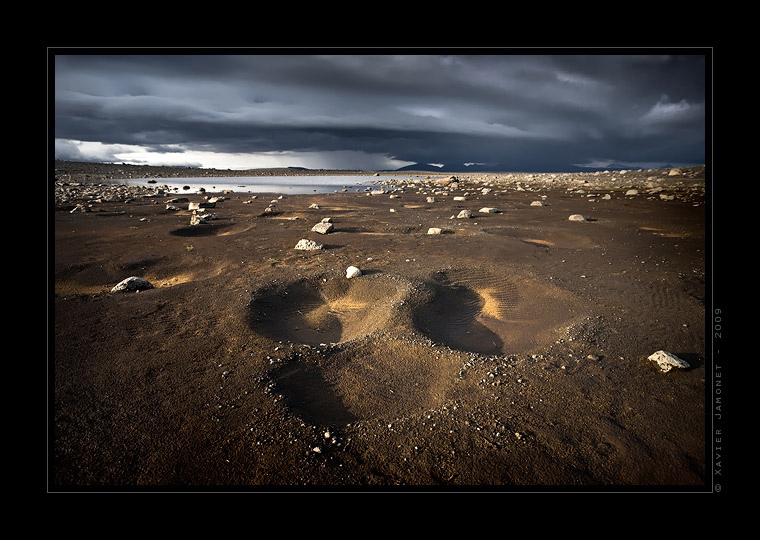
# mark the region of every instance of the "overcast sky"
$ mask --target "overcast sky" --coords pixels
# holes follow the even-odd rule
[[[476,164],[493,171],[569,171],[592,167],[650,168],[705,163],[707,88],[705,50],[680,50],[678,56],[658,49],[647,55],[621,55],[593,49],[582,55],[512,54],[509,49],[483,54],[476,48],[465,55],[361,55],[351,54],[317,55],[222,54],[216,49],[202,55],[154,54],[55,54],[53,80],[55,157],[59,159],[161,165],[183,165],[234,169],[289,166],[378,170],[393,169],[412,164],[444,164],[450,170],[466,170]]]

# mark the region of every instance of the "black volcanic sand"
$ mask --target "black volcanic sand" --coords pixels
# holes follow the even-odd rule
[[[706,485],[705,388],[705,197],[669,200],[617,191],[606,201],[560,188],[534,192],[511,189],[454,202],[451,195],[428,204],[426,195],[408,189],[397,198],[351,193],[289,196],[276,201],[273,213],[263,211],[278,196],[234,194],[211,210],[219,219],[190,228],[190,211],[167,211],[164,198],[97,204],[90,213],[70,213],[71,205],[54,210],[52,397],[51,488],[151,486],[218,486],[375,488],[381,486],[433,486],[444,491],[484,486],[565,488],[651,486],[697,487]],[[647,357],[661,348],[677,355],[692,367],[663,373]],[[145,277],[155,288],[138,292],[109,292],[116,283],[129,276]],[[324,249],[307,253],[293,248],[302,237],[324,243]],[[331,217],[335,230],[325,236],[310,231],[323,217]],[[365,275],[346,280],[347,266],[358,266]],[[449,219],[465,208],[473,210],[472,219]],[[497,207],[500,213],[479,214],[480,207]],[[442,235],[427,235],[429,226],[445,229]],[[589,221],[568,221],[570,214],[583,214]],[[205,200],[201,194],[180,194],[195,202]],[[546,207],[529,206],[545,194]]]

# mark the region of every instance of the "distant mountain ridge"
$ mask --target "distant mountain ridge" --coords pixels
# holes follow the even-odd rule
[[[494,163],[490,164],[474,164],[469,166],[462,164],[445,164],[439,167],[434,165],[417,163],[387,172],[421,171],[439,173],[497,172],[510,171],[517,172],[550,173],[591,173],[599,171],[628,170],[667,169],[679,167],[683,167],[685,165],[659,164],[654,165],[651,167],[636,167],[629,165],[612,162],[603,166],[592,167],[588,166],[569,165],[565,167],[553,169],[523,168],[519,168],[505,164]]]

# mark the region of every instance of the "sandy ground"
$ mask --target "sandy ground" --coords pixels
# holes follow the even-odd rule
[[[430,194],[407,188],[395,198],[354,193],[256,197],[233,193],[211,210],[218,219],[191,228],[189,210],[167,211],[165,198],[96,204],[91,212],[70,214],[71,204],[52,210],[50,401],[50,489],[144,489],[373,490],[416,486],[440,491],[662,487],[696,491],[708,484],[706,418],[705,250],[705,197],[693,194],[668,200],[642,192],[635,196],[587,184],[582,193],[562,187],[496,189],[485,195],[471,190],[466,201],[453,201],[454,192],[427,203]],[[691,367],[663,373],[647,357],[661,348],[687,361]],[[111,288],[129,275],[149,280],[154,289],[112,294]],[[302,237],[325,244],[312,253],[293,249]],[[335,229],[326,236],[311,232],[311,227],[329,216]],[[360,267],[364,275],[346,280],[349,265]],[[472,219],[450,219],[462,209],[473,210]],[[443,235],[427,235],[429,227],[443,228]],[[584,214],[586,222],[569,221],[571,214]],[[478,213],[481,207],[496,207],[499,213]],[[178,194],[198,203],[204,195]],[[264,212],[274,198],[274,212]]]

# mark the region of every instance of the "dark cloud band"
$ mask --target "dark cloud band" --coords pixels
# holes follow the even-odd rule
[[[145,146],[160,151],[198,150],[229,153],[349,151],[391,156],[410,163],[450,163],[480,162],[511,170],[562,170],[606,156],[624,162],[703,163],[705,158],[706,58],[704,51],[683,55],[659,54],[626,56],[601,54],[552,56],[496,54],[480,55],[232,55],[55,55],[55,99],[54,136],[59,139]]]

